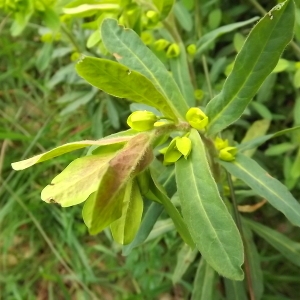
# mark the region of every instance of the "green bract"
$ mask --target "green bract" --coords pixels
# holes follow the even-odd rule
[[[174,58],[179,56],[180,54],[180,49],[178,44],[174,43],[172,43],[168,48],[166,54],[167,57],[170,58]]]
[[[191,107],[186,114],[186,118],[190,125],[194,128],[199,130],[203,129],[207,126],[208,122],[208,118],[204,112],[199,108],[195,107]]]
[[[218,137],[216,137],[214,141],[215,146],[217,150],[220,150],[224,148],[228,147],[228,142],[227,138],[226,140],[224,140]]]
[[[154,125],[154,124],[157,120],[158,119],[156,115],[151,112],[147,111],[138,111],[134,112],[129,116],[127,120],[127,124],[133,129],[137,131],[145,131],[153,129]]]
[[[159,151],[164,154],[164,164],[168,164],[175,163],[183,154],[186,160],[191,151],[192,145],[191,140],[187,137],[175,137],[171,142],[168,147],[164,148]]]
[[[164,39],[160,39],[156,41],[155,40],[154,46],[157,51],[161,51],[165,49],[166,49],[166,47],[170,45],[170,42]]]
[[[222,160],[227,161],[231,161],[235,160],[235,156],[237,153],[237,148],[235,147],[226,147],[222,149],[221,149],[219,153],[219,158]]]

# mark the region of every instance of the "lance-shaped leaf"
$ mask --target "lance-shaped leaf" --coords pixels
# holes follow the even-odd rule
[[[131,70],[139,72],[150,80],[161,94],[166,98],[169,105],[178,118],[184,119],[185,114],[188,109],[188,107],[176,83],[169,72],[167,70],[164,65],[147,46],[143,44],[138,35],[132,29],[124,29],[121,25],[120,27],[115,19],[105,19],[102,24],[101,33],[103,42],[108,51],[113,54],[116,59],[122,64],[126,66]]]
[[[63,11],[65,14],[74,15],[80,15],[86,13],[94,14],[95,13],[98,11],[103,11],[116,10],[120,9],[120,6],[117,4],[109,3],[105,3],[103,4],[83,4],[76,7],[67,7],[63,9]]]
[[[86,205],[88,206],[87,211],[91,212],[89,224],[89,230],[91,234],[97,234],[112,223],[121,217],[122,213],[122,202],[124,198],[125,188],[128,181],[136,174],[143,171],[152,161],[153,157],[151,146],[153,135],[145,133],[141,133],[132,138],[123,149],[119,151],[115,157],[111,159],[105,172],[100,181],[100,183],[95,197],[90,200]]]
[[[186,224],[181,215],[170,199],[165,193],[162,187],[158,184],[154,178],[153,176],[149,185],[149,192],[145,195],[146,197],[147,198],[152,200],[161,202],[164,207],[166,211],[169,215],[174,223],[176,229],[186,244],[190,246],[193,250],[195,246],[195,244],[188,229]]]
[[[130,180],[126,186],[125,193],[123,201],[122,214],[121,218],[118,219],[111,224],[110,227],[114,240],[119,243],[125,245],[130,243],[134,238],[139,228],[143,211],[143,200],[136,180]]]
[[[300,243],[293,241],[284,235],[257,222],[254,222],[246,218],[242,220],[258,235],[265,240],[277,250],[285,257],[294,264],[300,267]]]
[[[70,152],[90,146],[96,145],[101,146],[120,143],[125,143],[133,137],[130,136],[119,136],[121,137],[107,138],[96,141],[92,140],[85,140],[77,142],[68,143],[61,146],[55,148],[42,154],[34,156],[34,157],[24,160],[18,162],[12,163],[12,168],[15,170],[22,170],[32,166],[33,165],[39,163]]]
[[[259,195],[267,200],[273,206],[278,210],[282,212],[290,221],[292,223],[297,226],[300,226],[300,205],[285,186],[280,182],[267,173],[256,161],[239,153],[234,161],[230,162],[227,162],[219,160],[219,162],[229,173],[245,182],[249,186]]]
[[[176,178],[183,217],[187,225],[191,235],[198,249],[209,264],[218,272],[224,276],[234,280],[243,280],[243,272],[241,268],[244,259],[242,241],[237,228],[226,206],[220,197],[216,183],[213,178],[206,156],[205,148],[198,132],[193,128],[189,137],[193,144],[191,153],[187,159],[180,159],[176,164]]]
[[[141,74],[135,71],[128,70],[128,67],[122,65],[116,62],[109,60],[85,56],[83,56],[81,60],[76,64],[76,69],[79,75],[92,85],[115,97],[126,98],[134,102],[140,103],[152,106],[156,108],[162,112],[162,114],[173,119],[177,119],[175,115],[164,96],[158,91],[150,80]]]
[[[197,271],[194,282],[193,287],[192,297],[191,300],[210,300],[217,299],[214,294],[216,290],[215,283],[216,273],[212,267],[202,258],[198,266]]]
[[[261,145],[267,141],[271,139],[285,134],[290,133],[294,131],[300,130],[300,126],[296,126],[296,127],[284,129],[285,130],[278,131],[278,132],[266,135],[255,138],[252,140],[244,142],[237,146],[237,147],[239,150],[240,151],[246,151],[246,150],[255,148]]]
[[[49,203],[57,203],[64,207],[76,205],[86,200],[91,194],[97,190],[99,182],[105,171],[107,163],[111,160],[115,153],[110,153],[105,155],[96,155],[88,156],[76,159],[69,164],[63,171],[52,180],[51,184],[46,186],[41,193],[42,200]]]
[[[227,79],[221,92],[209,102],[206,112],[210,120],[208,127],[208,133],[212,135],[222,130],[238,119],[242,114],[244,110],[254,96],[265,79],[273,70],[286,46],[292,38],[293,34],[295,15],[294,1],[288,0],[277,5],[257,23],[246,40],[245,43],[236,58],[232,72]]]

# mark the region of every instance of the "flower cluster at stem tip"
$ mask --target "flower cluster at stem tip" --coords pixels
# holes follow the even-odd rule
[[[193,107],[189,109],[186,114],[186,119],[190,125],[192,127],[198,130],[206,129],[204,128],[207,126],[208,122],[209,121],[207,116],[200,108],[196,107]]]
[[[235,160],[235,156],[237,153],[237,149],[236,147],[232,147],[228,145],[228,139],[224,140],[218,137],[216,137],[214,141],[215,146],[216,148],[219,152],[219,159],[226,161],[231,161]]]

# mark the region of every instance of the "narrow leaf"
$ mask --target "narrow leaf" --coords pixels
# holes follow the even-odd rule
[[[296,265],[300,267],[300,242],[295,242],[290,239],[284,235],[257,222],[254,222],[250,220],[245,218],[243,221],[258,235],[265,240],[277,250],[286,258],[291,262]]]
[[[211,44],[219,37],[225,34],[235,30],[239,28],[250,24],[258,20],[259,18],[260,17],[255,17],[245,21],[239,22],[219,27],[219,28],[209,32],[201,37],[198,41],[197,44],[197,49],[196,56],[200,56],[207,49],[208,49]]]
[[[123,247],[123,255],[126,256],[130,254],[132,250],[133,249],[144,243],[145,239],[146,240],[163,210],[163,206],[159,203],[153,202],[149,207],[146,213],[143,218],[141,225],[134,239],[130,244]]]
[[[300,126],[296,126],[296,127],[284,129],[275,133],[270,134],[255,138],[249,141],[245,141],[236,147],[240,150],[238,151],[245,151],[249,149],[255,148],[261,145],[267,141],[271,139],[285,134],[290,133],[294,131],[300,130]]]
[[[17,162],[11,164],[14,170],[22,170],[32,166],[36,164],[53,158],[79,149],[94,145],[98,145],[99,146],[112,144],[117,143],[125,143],[133,137],[129,136],[123,136],[121,137],[107,138],[95,141],[93,140],[85,140],[77,142],[68,143],[58,147],[39,155],[37,155],[31,158]]]
[[[105,166],[114,155],[114,152],[106,155],[95,155],[82,157],[74,160],[58,175],[51,181],[51,184],[46,186],[41,193],[42,200],[49,203],[57,203],[64,207],[76,205],[86,200],[91,194],[97,190],[99,183],[99,179],[106,169]]]
[[[267,200],[273,206],[278,210],[282,212],[290,221],[292,223],[297,226],[300,226],[300,205],[297,201],[283,184],[274,178],[270,175],[262,168],[259,165],[256,161],[241,154],[238,154],[233,162],[227,162],[219,160],[219,162],[229,173],[245,182],[249,186],[259,195]]]
[[[187,159],[181,158],[176,164],[176,178],[183,217],[189,229],[191,235],[198,249],[209,264],[218,272],[224,276],[234,280],[243,280],[243,273],[241,266],[243,263],[243,245],[237,228],[226,206],[220,197],[216,183],[213,179],[207,159],[205,149],[202,141],[197,131],[194,128],[189,136],[192,141],[192,152]]]
[[[276,65],[283,51],[292,38],[295,18],[295,14],[294,1],[288,0],[279,4],[261,19],[252,30],[239,54],[237,55],[233,69],[226,81],[222,90],[216,97],[211,100],[207,106],[206,112],[210,120],[208,127],[208,133],[211,135],[221,131],[239,118],[262,84],[265,79],[272,71]]]
[[[196,247],[195,246],[193,239],[187,227],[185,222],[180,214],[177,209],[166,194],[160,185],[155,181],[154,177],[152,177],[152,180],[149,187],[149,193],[145,195],[147,197],[152,200],[161,202],[167,212],[173,221],[176,228],[176,229],[186,244],[187,244],[192,248]]]
[[[137,72],[128,70],[128,68],[116,62],[109,60],[85,56],[83,56],[76,66],[77,73],[92,85],[115,97],[126,98],[135,102],[152,106],[161,111],[164,115],[174,119],[177,119],[172,110],[169,106],[167,101],[161,93],[157,91],[152,82],[144,76]]]
[[[135,180],[130,180],[127,184],[123,201],[122,216],[117,220],[113,222],[110,226],[113,238],[117,242],[121,244],[129,244],[134,238],[139,228],[143,211],[143,200],[138,186]]]
[[[192,296],[191,300],[214,300],[214,292],[215,288],[214,284],[215,284],[216,273],[212,267],[202,258],[198,266],[196,276],[194,281],[193,288]]]
[[[63,8],[63,11],[65,14],[74,15],[88,12],[95,11],[95,12],[101,10],[107,11],[108,10],[116,10],[120,9],[120,6],[117,4],[112,4],[106,3],[108,4],[83,4],[76,7],[68,8]]]
[[[193,251],[187,244],[184,244],[179,251],[177,255],[177,261],[174,272],[172,276],[172,281],[173,285],[174,285],[180,281],[190,265],[193,263],[198,251],[194,249]]]
[[[105,19],[102,24],[101,33],[103,42],[108,51],[113,54],[116,59],[122,64],[126,66],[131,70],[139,72],[150,80],[161,94],[167,99],[168,103],[178,118],[184,119],[185,114],[188,109],[188,107],[177,85],[172,77],[163,64],[141,40],[137,34],[132,29],[124,29],[121,25],[120,27],[115,19]]]
[[[244,282],[240,282],[227,279],[224,280],[225,285],[226,297],[227,300],[248,300],[247,293],[245,287]]]

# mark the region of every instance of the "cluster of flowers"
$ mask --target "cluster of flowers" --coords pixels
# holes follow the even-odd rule
[[[151,130],[158,127],[166,125],[172,123],[163,117],[157,117],[154,113],[147,111],[135,111],[129,116],[127,120],[127,124],[133,129],[140,132],[145,131]],[[192,147],[192,143],[189,137],[189,132],[180,137],[178,136],[172,139],[172,140],[168,146],[160,150],[161,153],[164,154],[164,164],[169,164],[174,163],[183,156],[186,159],[189,155],[191,151]],[[196,107],[191,107],[186,114],[186,119],[192,128],[199,130],[205,130],[206,127],[209,121],[207,116],[201,109]],[[215,146],[218,151],[220,160],[233,161],[237,152],[237,147],[230,147],[228,144],[228,140],[224,140],[218,137],[214,141]]]

